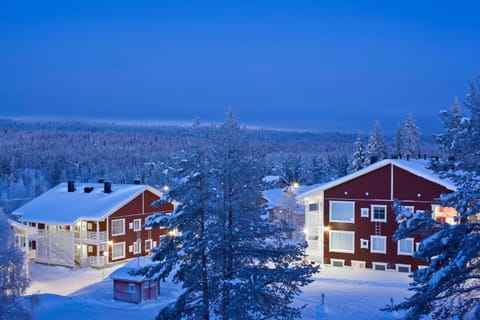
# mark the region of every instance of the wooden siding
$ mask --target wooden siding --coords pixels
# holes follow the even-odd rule
[[[114,243],[125,242],[125,259],[128,259],[149,254],[145,250],[145,240],[151,239],[158,244],[160,236],[166,234],[168,230],[159,228],[145,229],[144,225],[146,217],[156,212],[171,212],[173,209],[173,205],[169,203],[154,207],[150,206],[154,201],[158,200],[158,196],[147,190],[130,201],[117,211],[110,215],[108,219],[109,225],[109,239]],[[116,219],[125,219],[125,235],[112,236],[111,221]],[[137,238],[141,238],[141,252],[139,253],[130,252],[129,247],[133,245]],[[135,219],[141,219],[141,231],[136,231],[130,229],[130,225],[133,224]],[[120,261],[124,259],[117,259],[114,261]],[[108,261],[112,261],[110,256]]]
[[[394,199],[398,199],[406,206],[414,206],[414,210],[431,210],[431,205],[439,202],[435,200],[443,193],[452,192],[442,186],[404,170],[390,164],[326,190],[324,194],[324,223],[332,231],[354,231],[354,253],[338,253],[329,251],[329,230],[323,234],[324,246],[324,264],[330,264],[332,259],[341,259],[345,261],[345,266],[351,266],[351,260],[366,261],[366,268],[373,268],[373,262],[387,263],[387,269],[395,269],[397,264],[411,265],[411,271],[415,271],[419,265],[424,265],[425,263],[408,255],[398,255],[397,242],[393,241],[392,237],[398,226],[392,207],[392,190]],[[330,222],[330,201],[354,201],[354,223]],[[386,236],[386,253],[370,253],[372,235]],[[371,222],[372,211],[371,205],[385,205],[387,210],[386,217],[386,222]],[[369,208],[369,217],[361,217],[361,208]],[[361,238],[369,241],[368,248],[361,248]],[[414,237],[413,249],[416,250],[416,242],[420,241],[420,237]]]

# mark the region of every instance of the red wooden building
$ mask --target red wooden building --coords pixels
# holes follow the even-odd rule
[[[152,247],[156,246],[160,238],[166,234],[167,230],[158,228],[152,229],[143,227],[147,217],[156,212],[169,212],[173,211],[173,205],[169,203],[154,208],[151,204],[162,196],[161,192],[150,186],[141,184],[138,180],[133,184],[113,184],[109,182],[89,183],[75,183],[71,180],[67,183],[62,183],[51,189],[14,211],[15,215],[19,216],[21,222],[35,229],[36,233],[30,237],[31,256],[33,260],[41,263],[70,266],[87,266],[102,267],[111,262],[116,262],[148,254]]]
[[[441,208],[437,199],[440,195],[454,191],[455,187],[450,181],[442,179],[427,168],[428,162],[423,160],[399,160],[380,161],[354,173],[333,181],[300,195],[297,199],[305,205],[306,215],[305,235],[308,244],[307,253],[311,261],[336,266],[347,266],[355,268],[371,268],[377,270],[396,270],[402,272],[415,271],[423,262],[412,257],[413,252],[418,248],[420,238],[408,238],[395,242],[392,237],[398,225],[392,206],[394,199],[399,200],[402,205],[412,211],[431,210],[437,219],[452,222],[455,211],[450,208]]]

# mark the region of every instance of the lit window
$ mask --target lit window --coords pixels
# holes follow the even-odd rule
[[[372,205],[371,207],[372,213],[371,217],[371,221],[386,222],[386,206],[384,205]]]
[[[457,219],[458,214],[456,210],[454,208],[450,207],[443,207],[439,205],[432,205],[433,218],[438,222],[445,222],[452,225],[457,224],[456,217]]]

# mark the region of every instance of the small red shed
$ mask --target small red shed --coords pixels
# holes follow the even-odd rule
[[[160,295],[160,280],[152,280],[140,275],[130,275],[130,272],[134,271],[138,266],[144,266],[153,262],[150,259],[143,258],[133,260],[126,266],[118,269],[111,274],[110,277],[113,281],[114,295],[114,300],[123,301],[133,303],[141,303],[148,300],[157,299]]]

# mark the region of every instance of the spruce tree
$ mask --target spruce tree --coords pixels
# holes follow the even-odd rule
[[[368,165],[375,161],[379,161],[385,159],[387,155],[387,151],[385,142],[379,121],[375,121],[374,132],[370,136],[366,148],[366,165]]]
[[[177,184],[163,200],[179,202],[172,215],[157,215],[149,220],[149,226],[162,226],[178,231],[178,236],[167,238],[156,250],[152,260],[160,263],[137,271],[150,277],[163,279],[173,273],[173,280],[182,283],[183,291],[177,300],[159,313],[159,319],[279,319],[293,319],[301,317],[301,309],[292,305],[293,300],[300,292],[301,287],[311,282],[310,276],[318,269],[302,260],[306,244],[292,244],[286,240],[286,233],[292,230],[286,223],[275,224],[269,221],[266,207],[260,203],[262,186],[262,179],[265,175],[263,152],[252,142],[254,138],[236,122],[233,111],[229,111],[225,122],[215,128],[213,137],[207,147],[191,146],[181,157],[181,164],[178,173]]]
[[[0,209],[0,296],[0,319],[26,319],[30,317],[24,309],[20,301],[29,283],[29,279],[26,274],[24,268],[25,258],[23,252],[14,246],[13,233],[8,222],[6,215]]]
[[[401,239],[413,234],[422,234],[427,237],[422,241],[418,251],[413,255],[429,264],[428,268],[418,270],[414,273],[411,289],[415,293],[394,308],[407,310],[406,319],[417,319],[430,315],[435,319],[463,319],[468,315],[472,316],[480,311],[480,203],[479,199],[480,191],[480,155],[479,151],[480,131],[480,77],[475,84],[470,84],[470,91],[465,103],[468,113],[462,113],[457,103],[448,111],[442,111],[441,116],[444,132],[436,137],[440,147],[448,156],[448,160],[436,161],[431,166],[443,177],[452,180],[457,188],[455,192],[441,197],[443,207],[453,207],[458,213],[456,225],[435,221],[430,213],[419,213],[411,214],[397,205],[399,227],[395,234],[395,239]]]
[[[393,157],[398,158],[402,156],[403,154],[403,127],[398,123],[395,131],[393,144],[393,148],[392,153]]]
[[[355,142],[355,151],[353,155],[352,165],[353,171],[357,171],[365,167],[367,162],[366,159],[365,148],[363,139],[363,135],[360,131],[357,135],[357,138]]]
[[[409,113],[405,121],[405,122],[402,134],[403,147],[402,150],[405,157],[412,158],[417,158],[419,151],[419,143],[420,131],[414,120],[413,115]]]

